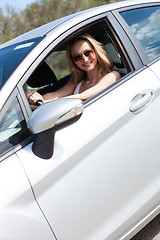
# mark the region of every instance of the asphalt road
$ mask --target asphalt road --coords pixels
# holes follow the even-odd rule
[[[144,228],[136,235],[130,240],[160,240],[160,214],[154,219]]]

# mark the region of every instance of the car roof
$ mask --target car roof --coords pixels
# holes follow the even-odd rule
[[[32,39],[45,36],[48,33],[59,26],[67,23],[68,26],[71,25],[71,27],[75,24],[74,19],[81,19],[82,22],[84,18],[85,19],[90,18],[96,15],[103,13],[107,11],[115,10],[119,8],[130,6],[134,6],[138,4],[153,3],[160,3],[160,1],[154,0],[125,0],[127,1],[123,1],[109,4],[100,6],[98,7],[92,8],[76,13],[72,14],[62,18],[58,19],[54,21],[41,26],[24,34],[9,41],[1,45],[0,48],[1,49],[11,45],[15,44]]]

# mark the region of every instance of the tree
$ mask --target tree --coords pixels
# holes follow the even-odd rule
[[[14,9],[8,6],[7,8],[7,12],[6,16],[4,16],[1,9],[0,10],[0,44],[11,39],[20,35],[28,31],[38,27],[54,20],[73,13],[90,8],[109,3],[114,1],[121,1],[119,0],[80,0],[37,0],[36,2],[29,5],[28,5],[26,9],[21,12],[17,13]]]

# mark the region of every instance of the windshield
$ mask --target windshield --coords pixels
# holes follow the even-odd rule
[[[31,39],[5,48],[0,50],[0,88],[1,90],[2,86],[7,80],[17,67],[20,63],[33,48],[39,43],[42,38],[41,37],[39,38]]]

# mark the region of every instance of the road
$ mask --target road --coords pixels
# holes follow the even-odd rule
[[[130,240],[160,240],[160,213],[156,218],[152,220],[149,224],[136,235]]]

